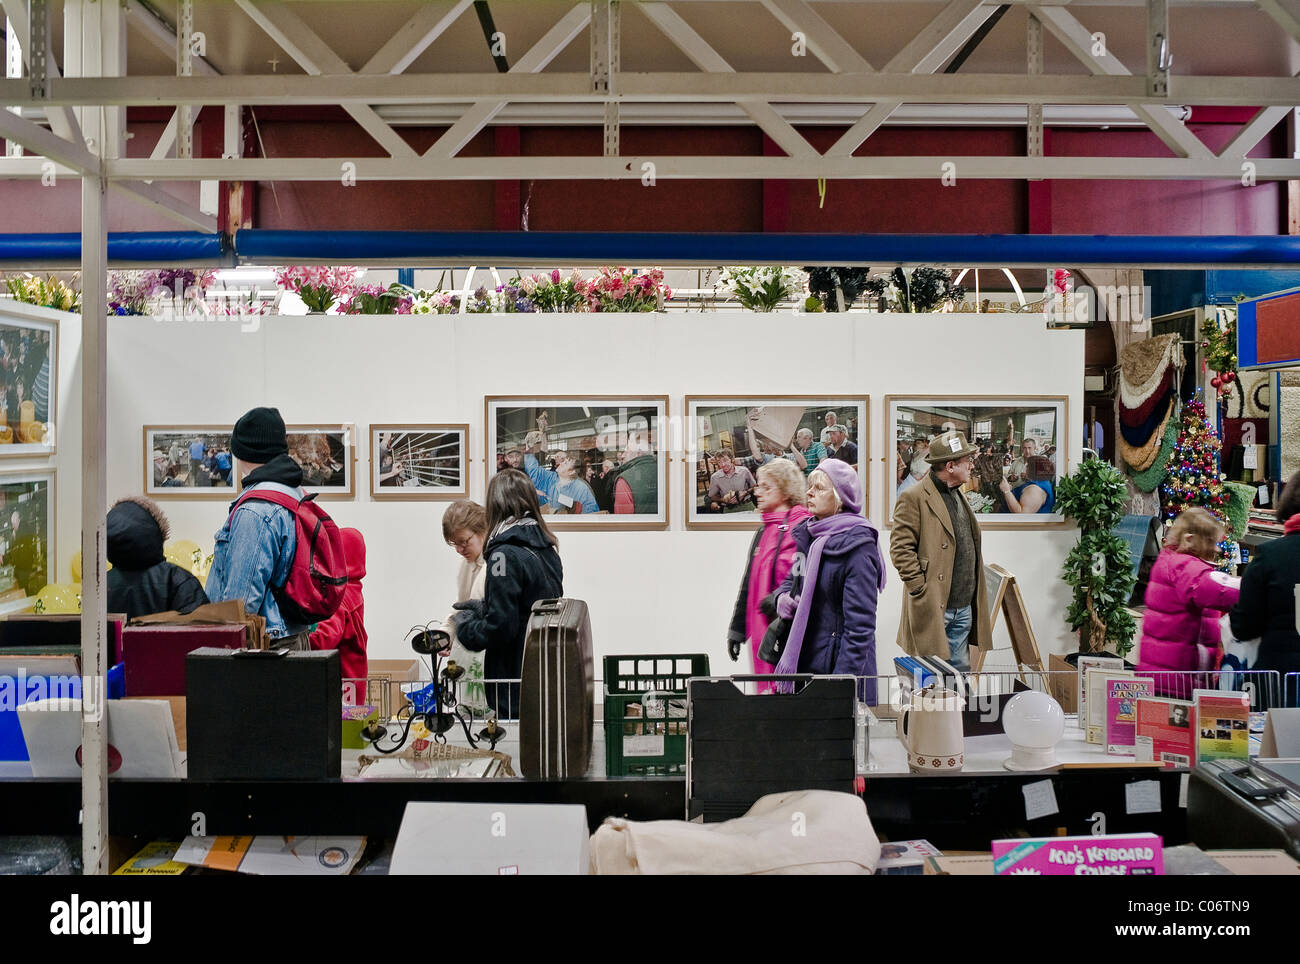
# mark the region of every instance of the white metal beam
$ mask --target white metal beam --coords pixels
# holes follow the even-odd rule
[[[160,19],[153,11],[138,0],[126,0],[125,7],[128,19],[128,26],[134,28],[159,51],[169,57],[174,55],[176,43],[176,31],[171,25]],[[204,57],[194,57],[194,73],[199,75],[216,76],[221,73]]]
[[[589,3],[583,3],[574,7],[537,41],[503,76],[538,74],[575,39],[590,22],[591,12]],[[476,100],[459,120],[450,127],[424,154],[425,158],[447,159],[454,157],[512,98]],[[598,97],[591,89],[590,76],[584,74],[585,90],[592,97]]]
[[[458,0],[447,12],[433,5],[422,6],[384,45],[361,69],[360,73],[385,74],[401,74],[449,27],[472,5],[472,0]]]
[[[346,63],[282,0],[235,0],[239,7],[291,56],[310,75],[352,73]],[[417,156],[415,150],[390,126],[380,118],[371,106],[350,104],[343,107],[363,129],[392,156],[399,158]]]
[[[642,2],[637,8],[694,63],[704,72],[718,74],[736,73],[728,62],[668,4],[660,2]],[[817,153],[803,136],[774,110],[766,97],[737,99],[736,102],[773,141],[791,157],[816,157]]]
[[[126,52],[126,30],[124,8],[115,3],[102,3],[97,0],[64,0],[64,54],[63,71],[66,76],[96,82],[106,78],[125,78],[127,73]],[[76,112],[86,143],[96,148],[101,156],[119,157],[125,153],[126,111],[118,106],[106,106],[101,110],[92,105],[83,105]],[[51,77],[58,76],[51,60]]]
[[[141,181],[109,181],[109,187],[116,193],[142,203],[158,214],[188,228],[216,234],[219,226],[216,218],[172,195],[157,185]]]
[[[859,119],[842,134],[826,153],[827,157],[848,157],[880,127],[903,103],[899,100],[885,100],[876,103]]]
[[[1296,41],[1300,43],[1300,22],[1277,0],[1252,0],[1255,6],[1270,17],[1277,23]]]
[[[883,72],[902,73],[933,73],[941,68],[961,47],[997,10],[998,3],[986,3],[981,0],[951,0],[943,10],[883,68]]]
[[[762,0],[764,7],[770,12],[790,31],[802,33],[806,40],[807,48],[833,72],[871,72],[873,69],[867,60],[804,0]]]
[[[74,169],[93,173],[99,170],[97,158],[89,152],[83,143],[76,143],[63,139],[51,131],[9,111],[0,111],[0,138],[19,144],[45,159]]]
[[[16,33],[22,52],[24,64],[30,66],[30,52],[29,48],[30,34],[27,6],[24,0],[0,0],[7,18]],[[48,120],[53,131],[61,138],[82,143],[84,139],[74,112],[67,106],[58,107],[51,105],[46,107]],[[52,75],[57,75],[57,65],[53,52],[52,41],[46,44],[46,65]]]
[[[1094,54],[1092,34],[1065,7],[1030,5],[1029,14],[1035,17],[1073,54],[1096,74],[1111,76],[1129,76],[1130,72],[1108,49],[1101,55]],[[1213,157],[1213,152],[1190,130],[1167,112],[1136,102],[1127,104],[1178,157],[1204,158]],[[1187,93],[1181,76],[1179,82],[1180,93]],[[1194,99],[1193,103],[1205,103]]]
[[[679,156],[625,156],[617,158],[591,157],[457,157],[438,161],[379,158],[310,158],[157,160],[132,158],[109,161],[108,173],[114,179],[289,181],[338,181],[342,163],[354,163],[358,180],[465,180],[640,179],[642,162],[654,163],[657,178],[726,179],[848,179],[939,180],[951,162],[953,177],[975,179],[1240,179],[1241,161],[1229,158],[1074,157],[920,156],[837,157]],[[1252,159],[1258,180],[1300,179],[1300,159]]]
[[[107,760],[108,732],[106,679],[110,661],[106,636],[107,380],[106,367],[107,263],[107,186],[101,177],[85,177],[81,186],[81,261],[82,313],[79,350],[81,378],[80,528],[83,565],[80,638],[83,692],[81,776],[83,872],[88,875],[109,874]]]
[[[1291,112],[1293,108],[1277,106],[1260,108],[1257,113],[1217,155],[1222,158],[1243,158]]]
[[[328,75],[310,76],[276,74],[183,78],[169,77],[65,78],[54,83],[48,97],[34,100],[24,80],[0,80],[0,104],[34,108],[86,105],[174,106],[181,103],[274,106],[383,103],[393,105],[461,104],[481,100],[499,100],[514,103],[604,103],[607,98],[592,91],[589,72],[529,74]],[[1137,103],[1169,107],[1168,100],[1146,94],[1146,77],[1091,75],[959,74],[960,84],[947,74],[717,73],[624,73],[619,74],[619,103],[728,103],[759,98],[775,104],[868,104],[891,98],[910,104],[1027,104],[1104,106]],[[1292,106],[1300,104],[1300,78],[1285,76],[1177,76],[1179,102],[1208,106]]]

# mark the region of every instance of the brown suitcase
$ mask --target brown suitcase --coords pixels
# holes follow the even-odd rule
[[[590,625],[587,605],[581,600],[562,598],[537,601],[532,607],[524,647],[519,717],[520,760],[523,776],[534,779],[554,779],[586,775],[590,764],[593,724],[594,675]]]

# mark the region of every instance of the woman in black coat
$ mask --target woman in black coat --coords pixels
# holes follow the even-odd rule
[[[1237,603],[1229,616],[1233,633],[1238,639],[1261,639],[1258,660],[1251,668],[1282,673],[1300,672],[1300,635],[1297,631],[1296,610],[1296,588],[1300,583],[1300,473],[1295,473],[1286,485],[1277,504],[1277,517],[1284,525],[1284,535],[1260,547],[1253,556],[1244,573]]]
[[[113,567],[107,574],[107,611],[115,613],[126,613],[129,618],[171,611],[187,613],[208,602],[203,586],[193,574],[167,561],[164,555],[164,543],[169,533],[168,521],[155,502],[145,497],[120,499],[108,512],[106,556]]]
[[[514,468],[496,473],[488,487],[486,501],[488,536],[482,557],[487,567],[483,599],[456,603],[453,619],[458,641],[471,652],[485,652],[484,675],[487,680],[518,680],[522,674],[522,659],[527,626],[534,602],[563,596],[563,568],[557,549],[558,541],[543,519],[533,483],[525,473]],[[498,695],[496,687],[488,686],[488,702],[501,718],[517,719],[519,685],[515,683]]]

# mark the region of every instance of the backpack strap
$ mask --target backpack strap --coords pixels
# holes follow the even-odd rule
[[[283,487],[278,486],[268,487],[262,488],[254,488],[245,492],[231,505],[230,516],[247,501],[253,500],[270,502],[286,509],[295,514],[301,504],[316,499],[316,493],[307,493],[301,500]]]

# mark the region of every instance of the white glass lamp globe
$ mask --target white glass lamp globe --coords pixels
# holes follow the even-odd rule
[[[1008,701],[1003,711],[1003,729],[1013,745],[1013,755],[1003,763],[1006,768],[1015,771],[1044,769],[1056,765],[1055,747],[1063,735],[1065,724],[1065,715],[1059,703],[1049,695],[1034,690],[1017,694]]]

